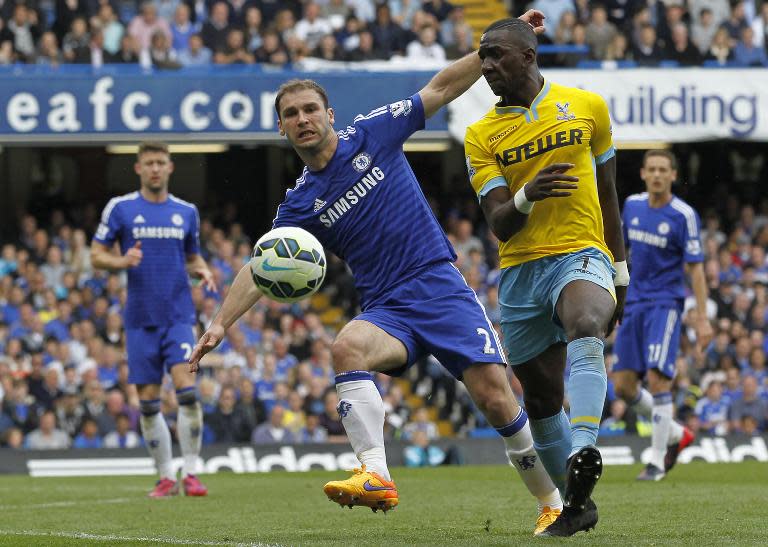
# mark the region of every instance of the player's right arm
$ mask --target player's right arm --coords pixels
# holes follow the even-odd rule
[[[137,241],[124,255],[114,254],[111,249],[105,245],[94,240],[91,245],[91,249],[90,256],[93,267],[113,271],[126,269],[137,266],[141,263],[143,256],[141,249],[141,242]]]
[[[200,359],[206,354],[214,349],[223,339],[228,328],[233,324],[259,300],[261,293],[254,283],[251,276],[250,265],[246,264],[241,269],[237,275],[212,323],[194,347],[189,360],[189,372],[198,372]]]

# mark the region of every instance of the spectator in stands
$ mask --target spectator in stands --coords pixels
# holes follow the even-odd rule
[[[586,34],[585,25],[578,23],[573,26],[571,33],[571,37],[570,41],[567,45],[582,47],[589,51],[589,47],[586,41]],[[566,53],[562,53],[557,55],[558,63],[559,64],[566,67],[574,67],[583,59],[588,57],[590,55],[579,52],[570,52]]]
[[[256,62],[277,65],[284,65],[290,61],[287,49],[282,43],[278,32],[274,30],[266,30],[262,36],[263,41],[261,46],[255,51],[254,55]]]
[[[304,5],[304,17],[295,24],[295,36],[304,42],[309,51],[314,50],[319,44],[322,37],[333,33],[333,28],[329,21],[321,16],[319,4],[310,1]]]
[[[414,432],[410,439],[411,443],[403,449],[403,455],[406,467],[430,467],[442,465],[445,461],[446,457],[446,453],[443,449],[436,445],[431,444],[431,440],[426,432],[419,430]]]
[[[66,432],[69,436],[74,438],[77,433],[81,428],[85,413],[79,394],[74,386],[62,391],[62,395],[56,403],[55,411],[59,427]]]
[[[89,64],[95,68],[100,68],[104,63],[109,62],[110,58],[109,54],[104,50],[104,36],[101,27],[96,27],[91,30],[89,43],[87,48],[80,48],[76,50],[75,59],[71,62],[82,64]],[[57,247],[51,247],[51,249],[57,249]]]
[[[353,11],[360,20],[369,23],[375,19],[375,12],[374,7],[376,3],[372,0],[346,0],[347,4],[351,7]]]
[[[445,47],[445,54],[448,59],[458,59],[474,51],[474,47],[472,41],[471,29],[469,32],[466,26],[462,25],[458,25],[453,28],[453,36],[450,44]]]
[[[554,39],[554,31],[558,26],[563,13],[570,11],[576,13],[576,9],[573,0],[535,0],[530,6],[530,8],[539,10],[546,14],[547,20],[545,35]],[[587,24],[585,19],[582,23]]]
[[[688,28],[684,23],[680,22],[675,24],[671,31],[671,41],[668,46],[665,53],[665,59],[675,61],[681,66],[697,66],[701,64],[702,58],[698,50],[694,45],[689,38]]]
[[[200,31],[201,24],[191,22],[191,11],[188,5],[182,2],[177,5],[173,14],[173,18],[170,27],[172,35],[172,41],[171,46],[176,52],[180,52],[188,47],[189,42],[189,38]]]
[[[140,49],[145,50],[156,46],[153,42],[155,33],[161,32],[166,38],[170,45],[172,37],[170,26],[167,20],[158,16],[156,5],[150,0],[145,0],[140,7],[140,13],[133,18],[128,27],[128,32],[136,41]]]
[[[605,53],[605,61],[614,61],[618,62],[631,60],[631,54],[628,50],[629,45],[627,38],[624,34],[616,34],[613,38],[611,42],[607,47]]]
[[[722,384],[716,380],[711,380],[705,389],[705,397],[698,401],[696,405],[695,412],[699,420],[701,430],[712,435],[725,435],[728,431],[728,406],[722,399]]]
[[[351,6],[344,0],[327,0],[327,3],[318,2],[321,6],[321,17],[329,21],[334,31],[335,31],[343,27],[347,18],[353,13]]]
[[[757,47],[765,48],[768,43],[765,36],[768,36],[768,2],[764,1],[761,5],[759,14],[752,21],[751,26],[754,32],[754,45]]]
[[[214,441],[218,443],[233,443],[248,442],[256,424],[252,415],[245,410],[242,406],[238,406],[235,391],[232,387],[226,386],[221,389],[216,410],[212,413],[205,416],[204,422],[212,431],[214,435]]]
[[[421,9],[426,13],[434,17],[440,24],[448,18],[454,9],[454,5],[445,0],[423,0]]]
[[[345,58],[339,48],[335,38],[332,34],[327,34],[322,37],[318,45],[311,56],[328,61],[340,61]]]
[[[264,421],[266,417],[264,406],[260,400],[255,397],[255,391],[253,383],[249,378],[241,378],[239,382],[239,399],[237,403],[238,407],[247,418],[254,426]]]
[[[437,33],[434,27],[430,26],[423,26],[419,32],[419,39],[408,44],[406,51],[406,57],[411,60],[419,60],[442,61],[446,61],[446,56],[444,48],[437,41]]]
[[[27,435],[25,444],[25,448],[34,450],[63,449],[69,448],[71,441],[70,437],[63,431],[56,427],[56,418],[53,411],[47,410],[41,415],[39,427]]]
[[[290,39],[296,35],[296,17],[293,11],[289,9],[283,9],[276,14],[273,27],[279,34],[282,41],[288,48],[288,43]]]
[[[703,57],[708,51],[718,27],[714,19],[711,9],[705,8],[700,11],[697,19],[691,27],[691,40],[697,48]]]
[[[111,62],[121,64],[133,64],[139,62],[139,49],[137,41],[129,33],[125,33],[122,37],[120,43],[120,48],[115,56],[112,57]]]
[[[283,418],[285,411],[283,407],[276,405],[271,409],[269,420],[254,429],[251,439],[252,444],[258,445],[263,444],[276,444],[274,443],[289,444],[295,442],[294,434],[283,425]]]
[[[459,44],[462,48],[468,50],[473,47],[473,32],[472,28],[466,20],[464,6],[460,5],[456,5],[450,13],[447,19],[443,21],[440,27],[440,42],[446,48],[457,43],[456,29],[464,29],[461,38],[463,42]]]
[[[0,65],[7,65],[12,64],[15,60],[15,54],[13,50],[13,45],[12,40],[3,35],[3,30],[4,29],[0,28]]]
[[[605,51],[612,40],[614,36],[618,34],[616,27],[608,20],[608,15],[604,6],[597,4],[592,9],[590,23],[585,27],[586,37],[586,42],[590,47],[592,57],[596,59],[601,60],[605,58]]]
[[[54,32],[49,31],[42,33],[38,46],[36,54],[36,63],[40,65],[57,66],[63,62],[64,58],[62,53],[58,46],[58,41]]]
[[[229,5],[224,1],[217,1],[212,6],[210,10],[210,18],[202,25],[201,34],[205,46],[212,51],[217,51],[225,47],[227,34],[229,29]]]
[[[686,12],[684,5],[685,0],[670,0],[664,2],[665,6],[664,13],[664,17],[656,21],[657,36],[663,48],[669,48],[672,41],[672,31],[676,24],[682,23],[685,24],[684,17]]]
[[[263,23],[261,10],[257,7],[253,5],[249,5],[246,10],[245,14],[244,31],[245,35],[246,49],[253,54],[262,44],[262,39]]]
[[[703,10],[708,10],[712,17],[713,23],[717,29],[718,27],[727,20],[730,14],[730,8],[731,0],[687,0],[689,14],[693,17],[698,17]]]
[[[388,58],[396,54],[402,55],[405,51],[407,45],[406,34],[402,27],[392,20],[389,6],[385,3],[377,4],[375,20],[367,27],[373,37],[373,48],[381,52],[384,57]]]
[[[568,10],[563,13],[558,24],[555,29],[553,35],[553,43],[561,45],[569,44],[572,39],[573,28],[576,24],[578,22],[574,11]]]
[[[38,15],[35,10],[28,8],[24,3],[18,3],[14,8],[13,17],[6,21],[5,27],[2,31],[5,35],[0,37],[0,41],[11,40],[15,56],[18,60],[29,63],[34,62],[35,49],[35,45],[41,33],[41,26],[38,20]]]
[[[115,430],[109,433],[104,437],[103,442],[104,448],[136,448],[142,446],[142,440],[136,431],[131,430],[131,419],[126,413],[119,413],[116,418],[116,426]]]
[[[308,414],[306,417],[306,424],[300,431],[297,438],[300,443],[320,443],[327,442],[328,438],[328,433],[320,424],[320,417],[316,414]]]
[[[741,31],[741,38],[733,50],[733,60],[736,65],[746,67],[761,67],[768,66],[768,55],[764,47],[760,47],[755,45],[754,31],[752,27],[744,27]]]
[[[10,393],[6,393],[3,403],[3,413],[11,419],[14,426],[18,428],[25,434],[37,427],[40,415],[44,410],[29,393],[27,384],[22,378],[18,378],[12,381],[12,388]]]
[[[428,410],[424,407],[423,407],[416,410],[411,417],[411,421],[405,425],[404,430],[405,437],[410,439],[414,435],[416,431],[420,431],[426,434],[428,440],[432,440],[438,438],[439,436],[437,425],[429,419]]]
[[[249,53],[246,47],[244,34],[242,30],[238,28],[231,28],[228,33],[225,46],[214,53],[214,62],[217,64],[252,64],[256,61],[253,54]]]
[[[362,23],[359,18],[352,13],[345,20],[343,27],[338,30],[334,33],[335,38],[345,52],[349,52],[357,47],[359,43],[359,33],[363,27]]]
[[[82,54],[82,50],[87,50],[90,42],[90,36],[88,32],[87,23],[85,17],[75,17],[72,21],[69,32],[64,37],[62,41],[62,48],[64,57],[67,62],[74,62],[77,57]]]
[[[757,378],[751,374],[747,374],[743,378],[742,382],[743,388],[741,396],[737,398],[730,403],[728,419],[729,417],[731,431],[752,434],[754,430],[759,431],[765,431],[768,423],[768,400],[761,397],[760,386]],[[745,430],[744,425],[752,424],[749,430]],[[750,418],[751,420],[744,424],[744,418]]]
[[[102,30],[104,35],[104,49],[110,56],[114,55],[119,51],[121,39],[125,31],[125,29],[114,10],[113,6],[108,2],[104,2],[99,7],[98,14],[91,19],[91,27],[99,26]]]
[[[359,61],[367,61],[380,59],[384,58],[384,54],[375,49],[373,35],[367,30],[363,30],[358,34],[359,39],[358,46],[347,52],[346,60],[354,62]]]
[[[94,449],[102,448],[104,440],[99,436],[98,427],[94,419],[86,418],[83,422],[81,432],[74,438],[73,445],[74,448],[87,449],[85,448]]]
[[[657,39],[656,29],[649,23],[644,23],[640,32],[639,42],[635,47],[633,51],[633,56],[636,63],[640,66],[656,66],[663,58],[663,51]]]
[[[152,35],[151,42],[151,46],[147,52],[149,57],[149,65],[159,69],[168,69],[172,70],[181,68],[182,64],[178,61],[176,53],[171,47],[171,39],[164,31],[157,31]],[[142,62],[142,66],[146,66],[147,62]]]
[[[731,5],[728,18],[722,23],[720,28],[726,29],[729,39],[729,46],[734,49],[741,37],[743,29],[749,26],[746,16],[745,9],[745,2],[742,0],[735,0]]]

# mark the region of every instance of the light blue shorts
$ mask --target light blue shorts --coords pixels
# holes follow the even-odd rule
[[[574,253],[546,257],[504,269],[500,278],[499,298],[502,330],[508,363],[514,365],[526,362],[556,343],[561,342],[567,343],[567,337],[556,313],[556,306],[561,292],[566,285],[575,280],[585,280],[590,281],[608,290],[615,299],[615,290],[613,282],[615,271],[608,256],[598,249],[588,248]]]

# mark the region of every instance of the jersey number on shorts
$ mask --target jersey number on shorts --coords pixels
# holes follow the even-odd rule
[[[190,358],[192,351],[192,345],[188,343],[181,343],[180,346],[181,348],[184,352],[184,359],[187,360]]]
[[[495,349],[492,347],[490,334],[486,329],[478,327],[476,331],[478,335],[484,336],[485,339],[485,343],[483,352],[486,354],[495,354]]]
[[[661,354],[662,344],[649,344],[649,348],[648,361],[651,362],[655,362],[659,361]]]

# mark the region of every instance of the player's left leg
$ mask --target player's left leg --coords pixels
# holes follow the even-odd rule
[[[163,341],[163,353],[166,367],[170,372],[176,392],[176,396],[179,407],[177,425],[177,434],[183,459],[182,482],[184,493],[188,496],[206,496],[208,491],[197,476],[202,440],[203,416],[202,407],[197,398],[196,375],[189,373],[186,361],[189,352],[194,345],[194,333],[190,325],[176,325],[167,329]]]
[[[551,296],[555,301],[556,319],[562,324],[568,343],[566,351],[570,369],[567,390],[570,403],[572,442],[571,455],[568,461],[564,510],[556,522],[545,531],[545,535],[570,536],[581,530],[589,530],[597,522],[595,505],[591,498],[592,492],[602,473],[602,457],[595,446],[607,388],[607,378],[603,352],[603,340],[615,308],[615,300],[610,263],[604,253],[588,249],[565,257],[559,265],[559,278]]]
[[[535,449],[531,429],[526,412],[519,406],[511,389],[503,365],[494,363],[483,363],[471,366],[464,371],[463,380],[473,400],[491,425],[497,430],[504,440],[509,461],[516,469],[531,494],[537,498],[539,514],[534,534],[539,535],[555,520],[562,510],[562,502],[558,491],[548,474]]]

